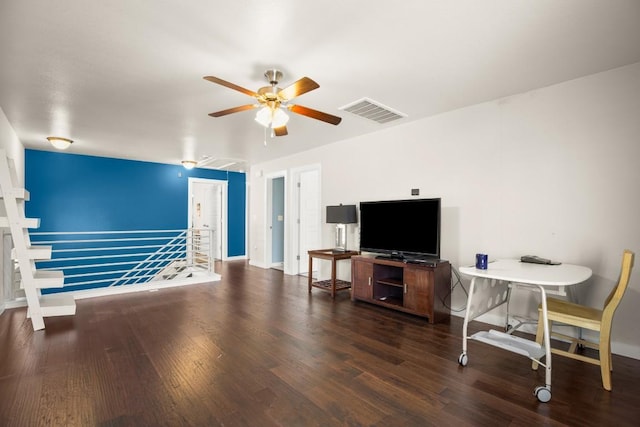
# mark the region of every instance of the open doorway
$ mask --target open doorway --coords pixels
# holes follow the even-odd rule
[[[268,224],[266,244],[267,243],[266,259],[268,267],[277,269],[284,270],[285,254],[285,199],[286,183],[284,175],[274,175],[267,178],[267,212]]]
[[[266,186],[265,226],[264,233],[264,263],[266,268],[284,268],[285,274],[296,275],[301,274],[306,275],[308,271],[308,250],[321,249],[321,220],[320,165],[311,165],[303,167],[292,169],[289,176],[286,171],[276,172],[266,176],[265,182]],[[281,250],[283,254],[283,261],[278,258]],[[283,189],[283,197],[278,193]]]
[[[213,260],[223,260],[227,258],[227,220],[226,216],[227,208],[227,181],[197,178],[189,178],[188,185],[189,202],[188,207],[188,227],[194,229],[193,233],[194,247],[197,254],[200,238],[205,234],[210,234],[210,242],[206,246]]]

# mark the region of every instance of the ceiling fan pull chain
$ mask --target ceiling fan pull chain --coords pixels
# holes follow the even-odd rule
[[[267,129],[265,126],[264,131],[264,137],[263,141],[265,148],[267,145]]]

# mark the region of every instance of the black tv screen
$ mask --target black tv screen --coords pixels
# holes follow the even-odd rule
[[[360,202],[360,250],[366,252],[380,253],[399,258],[440,258],[440,226],[441,198],[431,198],[429,199],[420,199],[365,202]]]

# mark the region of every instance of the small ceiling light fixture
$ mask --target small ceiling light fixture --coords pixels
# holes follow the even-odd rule
[[[196,167],[197,163],[196,161],[190,160],[183,160],[181,163],[185,169],[190,170]]]
[[[73,142],[72,140],[66,138],[58,137],[47,137],[46,139],[57,149],[64,150],[68,148]]]

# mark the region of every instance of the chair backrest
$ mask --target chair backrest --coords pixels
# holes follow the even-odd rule
[[[612,290],[605,301],[602,318],[604,324],[607,320],[610,322],[627,288],[634,263],[634,258],[635,254],[631,251],[627,249],[623,254],[622,265],[618,283]]]

